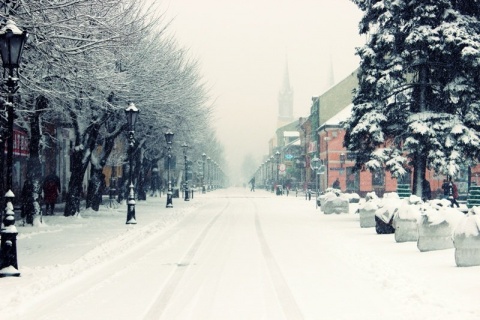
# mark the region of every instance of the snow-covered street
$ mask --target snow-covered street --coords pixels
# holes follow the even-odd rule
[[[46,225],[38,227],[18,227],[18,259],[21,278],[0,278],[0,319],[309,319],[478,319],[480,315],[479,267],[461,268],[455,266],[454,249],[420,253],[414,242],[396,243],[393,235],[377,235],[374,228],[360,228],[358,215],[354,213],[356,206],[351,206],[351,214],[325,215],[315,208],[315,202],[292,196],[280,196],[261,190],[255,192],[233,188],[195,195],[192,201],[174,200],[174,209],[165,209],[166,198],[152,198],[137,204],[137,226],[125,225],[126,208],[110,209],[103,206],[100,212],[82,211],[80,217],[44,217]]]

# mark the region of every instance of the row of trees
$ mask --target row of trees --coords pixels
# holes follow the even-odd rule
[[[355,152],[357,168],[375,170],[386,168],[398,178],[413,168],[414,192],[420,197],[422,193],[422,182],[427,168],[455,178],[461,166],[470,166],[478,163],[480,150],[480,0],[351,0],[365,13],[359,25],[360,33],[367,35],[367,43],[356,51],[361,59],[359,71],[359,86],[355,93],[353,115],[345,124],[346,131],[345,144],[349,151]]]
[[[31,222],[40,209],[38,200],[41,190],[40,156],[42,149],[52,147],[48,141],[55,143],[55,139],[46,139],[43,129],[47,123],[74,129],[75,139],[71,157],[71,175],[66,196],[65,217],[78,213],[82,190],[82,183],[87,167],[91,165],[91,179],[88,187],[87,204],[98,210],[98,196],[103,167],[109,162],[121,162],[123,155],[112,153],[115,139],[124,135],[126,122],[124,111],[129,102],[134,102],[141,111],[135,135],[135,176],[140,185],[146,172],[165,156],[164,132],[169,128],[175,132],[175,141],[189,142],[192,157],[205,152],[222,162],[223,150],[216,140],[211,124],[211,108],[208,104],[208,89],[200,76],[197,62],[189,57],[188,52],[177,43],[169,31],[169,21],[165,20],[165,15],[154,6],[146,7],[143,0],[42,0],[30,1],[19,0],[15,1],[3,1],[4,22],[9,16],[15,19],[17,25],[29,32],[29,40],[25,46],[20,74],[20,88],[15,99],[17,123],[29,133],[30,153],[27,166],[27,177],[22,193],[23,203]],[[99,144],[101,152],[96,154]],[[0,148],[4,149],[2,138]],[[4,113],[0,121],[5,121]]]

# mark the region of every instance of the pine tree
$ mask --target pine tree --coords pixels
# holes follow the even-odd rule
[[[346,133],[344,145],[351,151],[356,152],[356,168],[373,170],[387,168],[395,178],[405,174],[413,167],[415,193],[421,197],[421,186],[427,168],[454,177],[462,166],[475,164],[479,156],[480,146],[480,80],[478,75],[480,70],[480,0],[442,0],[352,0],[365,14],[359,25],[359,32],[368,36],[367,43],[356,51],[361,60],[358,76],[359,84],[354,96],[352,117],[345,123]]]

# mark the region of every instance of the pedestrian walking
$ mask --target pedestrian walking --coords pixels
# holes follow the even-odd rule
[[[340,189],[340,182],[338,178],[334,181],[334,182],[332,186],[334,189]]]
[[[447,179],[444,179],[443,182],[442,187],[441,187],[443,191],[443,199],[448,199],[449,193],[449,183]]]
[[[448,198],[451,202],[451,207],[453,208],[455,204],[459,209],[459,203],[457,202],[458,194],[458,189],[455,183],[450,179],[448,187]]]
[[[254,192],[255,190],[255,177],[251,177],[253,178],[248,182],[251,184],[251,190],[249,191]]]
[[[46,215],[54,215],[54,211],[57,198],[60,193],[60,181],[59,177],[52,173],[47,176],[44,180],[42,185],[44,200],[46,207],[45,209]]]

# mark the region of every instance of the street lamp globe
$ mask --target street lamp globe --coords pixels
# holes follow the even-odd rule
[[[6,24],[0,31],[0,52],[3,64],[3,68],[8,69],[12,69],[19,68],[20,63],[23,49],[25,43],[28,37],[28,33],[19,29],[13,20],[7,20]]]
[[[164,134],[166,141],[167,145],[171,145],[173,141],[174,133],[170,130],[169,130]]]
[[[125,109],[125,113],[127,120],[128,127],[128,131],[133,132],[135,131],[135,127],[139,112],[139,110],[135,105],[134,103],[129,103],[128,107]]]

